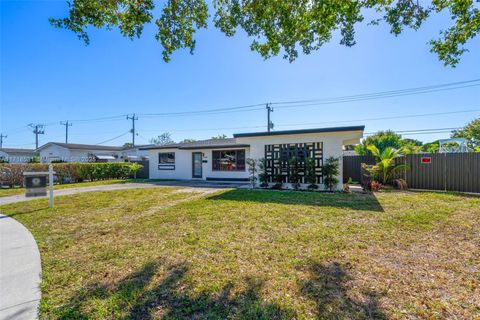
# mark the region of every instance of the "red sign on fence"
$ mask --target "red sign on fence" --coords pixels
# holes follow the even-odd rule
[[[424,164],[430,164],[431,162],[431,157],[422,157],[421,159],[421,163]]]

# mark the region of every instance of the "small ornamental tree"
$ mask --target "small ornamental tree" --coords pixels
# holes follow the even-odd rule
[[[250,158],[249,157],[246,161],[248,168],[249,175],[249,179],[251,183],[252,188],[255,188],[255,184],[257,180],[257,171],[258,173],[257,166],[257,160]]]
[[[327,158],[324,165],[322,166],[323,180],[325,188],[326,189],[330,191],[333,191],[335,187],[338,183],[339,181],[336,177],[339,173],[339,158],[332,157],[328,157],[330,158]]]
[[[299,172],[300,171],[299,164],[297,157],[292,157],[289,161],[289,166],[290,164],[289,171],[289,181],[294,189],[297,190],[300,188],[300,177],[301,179]]]
[[[311,190],[318,189],[316,172],[315,161],[313,158],[306,158],[306,176],[305,174],[306,182],[309,184],[307,188]]]
[[[269,177],[266,171],[267,166],[266,159],[264,158],[262,158],[258,160],[259,173],[258,178],[259,176],[260,186],[260,187],[264,188],[268,187]]]

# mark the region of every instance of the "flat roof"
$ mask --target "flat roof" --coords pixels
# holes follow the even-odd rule
[[[284,130],[280,131],[262,132],[243,133],[233,134],[234,138],[249,137],[262,136],[285,135],[303,134],[314,133],[325,133],[334,132],[357,131],[364,131],[365,127],[364,125],[360,126],[352,126],[340,127],[318,128],[309,129],[293,130]]]
[[[140,148],[140,150],[159,149],[219,149],[232,148],[247,147],[250,145],[246,144],[238,144],[234,138],[227,138],[225,139],[210,139],[190,142],[184,143],[176,143],[164,145],[153,145]]]

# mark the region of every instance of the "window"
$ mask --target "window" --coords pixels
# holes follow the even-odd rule
[[[216,151],[212,151],[212,171],[245,171],[245,150],[232,150]]]
[[[174,164],[175,162],[175,153],[173,152],[166,152],[164,153],[159,153],[159,164]]]
[[[175,153],[173,152],[164,152],[158,154],[159,156],[158,169],[161,170],[175,170]]]

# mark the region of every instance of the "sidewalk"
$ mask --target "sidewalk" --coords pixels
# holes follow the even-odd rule
[[[0,320],[29,319],[36,319],[41,293],[39,286],[41,273],[41,267],[40,254],[36,243],[30,232],[21,224],[15,220],[0,213]]]

